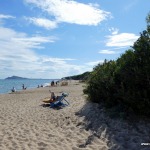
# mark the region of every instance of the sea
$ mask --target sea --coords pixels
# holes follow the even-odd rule
[[[55,82],[60,80],[58,79],[0,79],[0,94],[10,93],[12,88],[14,87],[17,91],[18,91],[22,90],[22,86],[24,83],[24,87],[27,87],[27,89],[37,88],[37,87],[42,85],[44,87],[50,85],[50,84],[53,80]]]

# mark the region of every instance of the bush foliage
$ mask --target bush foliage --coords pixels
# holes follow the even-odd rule
[[[93,70],[90,74],[90,75],[87,82],[87,86],[85,90],[84,91],[88,96],[88,97],[91,101],[99,103],[103,103],[107,108],[112,108],[118,106],[126,111],[131,111],[137,114],[142,115],[149,116],[150,114],[150,58],[150,13],[147,17],[147,29],[143,31],[140,35],[139,39],[135,42],[133,46],[123,54],[117,60],[113,61],[109,61],[105,60],[103,64],[98,64]]]
[[[62,78],[64,79],[71,80],[69,79],[76,80],[83,80],[83,81],[87,80],[88,76],[89,76],[90,72],[85,72],[85,73],[78,75],[70,76]]]

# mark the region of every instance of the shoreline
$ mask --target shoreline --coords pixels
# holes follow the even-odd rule
[[[41,85],[45,86],[50,85],[52,81],[61,81],[58,79],[23,79],[25,80],[18,79],[20,80],[15,79],[11,79],[5,80],[6,79],[1,79],[0,82],[0,94],[4,94],[11,93],[11,91],[13,88],[13,87],[17,90],[15,91],[19,91],[23,90],[23,86],[22,88],[23,84],[24,84],[25,89],[27,86],[27,89],[33,89],[39,87],[37,86],[41,87]]]
[[[9,150],[15,149],[20,150],[24,149],[27,150],[43,150],[41,149],[48,150],[50,149],[55,150],[114,150],[136,149],[149,148],[149,145],[141,145],[141,143],[148,143],[150,138],[149,134],[150,132],[150,128],[149,130],[150,123],[138,122],[131,124],[123,120],[110,118],[105,111],[99,104],[87,102],[85,96],[83,93],[83,89],[84,83],[80,83],[76,81],[72,81],[66,86],[48,87],[24,90],[16,93],[10,94],[4,94],[0,95],[0,150],[6,149]],[[62,109],[55,109],[48,107],[42,107],[42,99],[50,96],[49,90],[54,91],[56,95],[60,95],[62,91],[69,93],[69,96],[65,98],[69,101],[70,105],[65,107]]]

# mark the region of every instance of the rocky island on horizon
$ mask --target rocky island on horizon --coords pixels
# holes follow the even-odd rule
[[[10,77],[5,78],[6,80],[9,79],[29,79],[27,78],[16,76],[12,76]]]

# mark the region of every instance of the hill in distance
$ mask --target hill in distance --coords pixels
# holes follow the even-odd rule
[[[6,80],[9,79],[29,79],[27,78],[16,76],[12,76],[10,77],[5,78]]]

